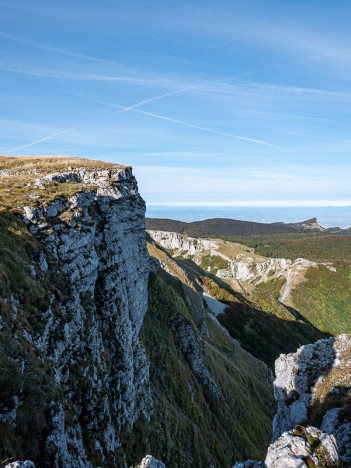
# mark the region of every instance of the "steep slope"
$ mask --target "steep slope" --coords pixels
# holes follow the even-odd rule
[[[262,292],[270,290],[285,307],[299,317],[325,333],[334,334],[351,331],[351,319],[350,315],[351,289],[349,285],[351,270],[351,243],[347,236],[339,236],[302,237],[298,239],[286,238],[263,238],[267,245],[252,244],[252,236],[242,237],[243,240],[250,241],[248,246],[227,240],[212,238],[196,238],[173,232],[148,230],[155,241],[165,248],[177,259],[188,259],[230,284],[235,290],[256,303],[261,303]],[[280,313],[283,309],[275,304],[274,312],[283,319],[287,315]],[[262,255],[262,250],[268,253],[272,250],[272,258]],[[279,252],[292,256],[284,258],[278,256]],[[298,257],[306,254],[307,258]]]
[[[150,418],[152,403],[149,387],[149,364],[139,342],[139,333],[147,306],[147,283],[149,264],[146,248],[144,226],[144,204],[138,193],[130,168],[76,159],[34,158],[1,158],[2,170],[0,182],[1,208],[1,329],[0,362],[5,370],[0,377],[0,459],[30,458],[40,466],[125,466],[125,457],[120,438],[121,427],[131,427],[141,417]],[[14,216],[13,209],[22,217],[23,223]]]
[[[169,252],[167,257],[165,250],[159,256],[163,266],[167,271],[187,284],[192,284],[195,289],[211,295],[228,304],[228,308],[223,310],[217,319],[246,350],[273,367],[275,359],[282,353],[293,352],[301,343],[309,343],[325,336],[291,306],[283,304],[295,286],[300,284],[309,268],[316,268],[319,264],[301,259],[294,262],[287,259],[269,259],[255,254],[253,250],[242,245],[218,239],[210,239],[194,238],[180,234],[161,231],[147,231],[157,243]]]
[[[315,467],[328,468],[347,467],[351,466],[351,335],[343,334],[333,338],[320,340],[315,343],[300,347],[295,353],[280,356],[275,363],[276,378],[274,383],[275,395],[278,405],[273,427],[273,440],[268,449],[265,462],[258,462],[248,461],[235,464],[233,468],[278,468],[285,467],[294,468]]]
[[[271,436],[271,420],[274,409],[271,391],[271,376],[266,366],[243,350],[222,328],[204,305],[201,294],[160,268],[150,276],[149,295],[149,307],[142,330],[142,338],[150,363],[150,376],[155,405],[154,412],[146,435],[151,453],[165,463],[167,467],[213,466],[218,467],[229,467],[236,460],[246,457],[257,457],[264,452],[265,445]],[[158,255],[154,247],[153,254]]]
[[[215,280],[193,262],[177,262],[165,251],[150,243],[150,248],[158,259],[151,263],[146,249],[144,221],[145,208],[130,168],[87,160],[56,158],[1,158],[0,189],[0,367],[0,461],[32,459],[37,467],[125,467],[155,460],[144,455],[151,453],[170,467],[187,466],[228,466],[239,457],[261,457],[270,438],[273,412],[272,378],[268,367],[243,350],[229,335],[205,305],[202,292],[217,289],[227,301],[234,298],[231,288],[219,279]],[[154,272],[147,283],[151,264]]]

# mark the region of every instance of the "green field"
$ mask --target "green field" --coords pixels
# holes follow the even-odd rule
[[[236,236],[224,237],[225,240],[242,244],[255,249],[255,253],[268,257],[296,259],[300,257],[315,261],[329,261],[351,259],[351,235],[303,233],[288,233],[287,234]]]

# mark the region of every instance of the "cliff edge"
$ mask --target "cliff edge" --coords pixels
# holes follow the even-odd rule
[[[0,379],[0,418],[1,458],[31,459],[39,466],[65,466],[76,467],[125,465],[123,448],[120,439],[121,429],[129,430],[141,416],[148,419],[153,408],[149,387],[149,365],[139,341],[139,333],[147,307],[147,285],[149,266],[144,227],[144,203],[138,192],[137,184],[130,167],[77,159],[55,158],[1,158],[0,184],[2,255],[4,263],[1,268],[1,327],[0,361],[7,371]]]

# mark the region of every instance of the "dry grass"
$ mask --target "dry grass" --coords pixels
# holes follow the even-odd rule
[[[45,205],[51,202],[56,198],[62,196],[69,197],[82,190],[90,190],[95,187],[80,183],[68,182],[60,183],[53,181],[45,181],[45,188],[39,188],[34,184],[36,180],[51,173],[75,170],[82,168],[93,170],[109,169],[113,171],[117,171],[126,168],[126,166],[79,158],[51,157],[14,157],[0,156],[0,170],[10,171],[9,175],[0,173],[0,212],[5,209],[15,211],[25,206]]]
[[[64,170],[75,169],[82,167],[90,169],[119,169],[127,167],[122,165],[87,159],[74,157],[52,156],[33,157],[11,156],[0,156],[0,170],[20,170],[22,171],[37,170],[43,173],[47,173]]]

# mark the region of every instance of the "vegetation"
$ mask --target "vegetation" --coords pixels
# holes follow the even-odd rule
[[[214,297],[218,300],[225,303],[229,303],[231,301],[235,300],[235,296],[228,286],[226,287],[223,286],[223,283],[220,283],[216,278],[209,275],[201,275],[199,278],[200,282],[203,284],[204,288],[210,295]]]
[[[294,352],[300,346],[328,336],[327,329],[324,333],[318,329],[319,325],[303,308],[291,306],[285,306],[278,301],[281,294],[281,290],[285,283],[285,278],[272,278],[266,282],[262,282],[255,286],[241,281],[240,286],[245,292],[234,291],[230,285],[214,275],[204,270],[189,259],[185,260],[171,257],[169,253],[152,242],[149,242],[149,253],[159,259],[165,267],[173,276],[168,278],[168,282],[173,281],[172,285],[180,296],[184,297],[181,284],[186,285],[199,292],[205,291],[220,301],[228,304],[229,306],[225,313],[218,316],[220,323],[227,328],[232,337],[239,340],[243,348],[265,362],[273,369],[275,361],[281,353]],[[301,293],[301,297],[305,296],[302,289],[307,283],[301,282],[298,288]],[[344,320],[350,320],[345,313],[340,322],[341,327]],[[306,310],[312,308],[312,302],[306,306]],[[345,301],[345,311],[347,306]]]
[[[227,328],[232,337],[239,340],[244,349],[265,362],[273,369],[275,361],[281,353],[295,352],[299,346],[316,341],[327,336],[321,332],[293,308],[283,306],[276,302],[276,287],[270,293],[266,284],[264,288],[259,288],[249,300],[239,296],[237,301],[230,303],[224,314],[217,316],[220,323]]]
[[[190,223],[167,219],[151,218],[146,218],[146,225],[148,230],[159,230],[164,231],[177,232],[195,237],[216,237],[220,238],[238,236],[267,235],[292,233],[292,234],[308,232],[302,223],[293,223],[289,224],[279,223],[261,223],[220,218],[209,219],[201,221],[195,221]],[[316,219],[310,219],[304,223],[316,222]],[[310,232],[317,232],[311,228]]]
[[[48,174],[60,171],[64,171],[81,168],[82,167],[90,169],[117,169],[125,167],[102,162],[77,158],[29,157],[8,157],[0,156],[0,211],[5,209],[15,211],[24,206],[34,206],[46,204],[61,196],[69,197],[81,190],[86,190],[95,188],[82,183],[66,182],[60,183],[49,180],[45,181],[45,186],[39,187],[36,185],[36,181]]]
[[[205,271],[209,271],[213,274],[216,274],[219,269],[227,269],[228,267],[228,262],[222,258],[218,256],[215,256],[207,255],[202,257],[201,262],[201,269],[202,267]]]
[[[266,445],[270,438],[272,413],[274,409],[271,390],[260,376],[259,366],[255,369],[249,358],[215,325],[209,322],[209,336],[202,335],[205,348],[205,362],[221,388],[222,396],[219,401],[214,401],[191,369],[187,360],[178,346],[172,323],[178,314],[192,327],[197,336],[200,332],[193,315],[194,311],[187,307],[186,303],[174,288],[174,279],[162,272],[162,276],[151,275],[149,286],[149,307],[142,330],[142,337],[151,365],[150,370],[155,409],[147,434],[139,423],[124,443],[136,447],[147,439],[151,453],[162,460],[168,466],[208,466],[209,462],[216,466],[231,467],[234,460],[263,457]],[[129,463],[137,462],[138,454],[128,449],[130,456]]]
[[[4,211],[0,215],[0,329],[0,408],[15,408],[16,403],[12,396],[16,395],[22,402],[17,410],[16,427],[10,421],[0,425],[0,461],[12,455],[15,459],[37,458],[40,451],[41,438],[49,431],[45,414],[49,404],[55,397],[55,389],[51,364],[44,358],[38,359],[38,350],[34,344],[24,339],[19,330],[27,330],[32,336],[41,331],[45,324],[40,319],[42,312],[47,308],[54,289],[54,278],[50,273],[44,278],[36,280],[30,273],[31,258],[39,253],[41,247],[25,227],[12,213]],[[12,297],[12,303],[7,300]]]
[[[53,156],[39,157],[0,156],[0,166],[2,171],[26,172],[31,171],[34,175],[43,174],[51,172],[64,171],[81,168],[83,167],[89,169],[107,169],[128,167],[117,164],[113,164],[105,162],[75,157],[74,158]]]
[[[307,320],[309,320],[314,326],[323,331],[330,334],[351,333],[351,316],[350,312],[351,296],[351,261],[347,262],[334,262],[333,265],[336,271],[332,271],[323,265],[318,266],[318,268],[310,268],[305,275],[305,280],[298,285],[291,293],[291,302]]]
[[[347,259],[351,260],[351,235],[329,234],[299,233],[294,234],[255,236],[243,236],[225,239],[238,242],[255,248],[255,253],[268,257],[279,258],[289,258],[293,260],[297,258],[305,258],[316,262],[327,261],[343,260]]]

